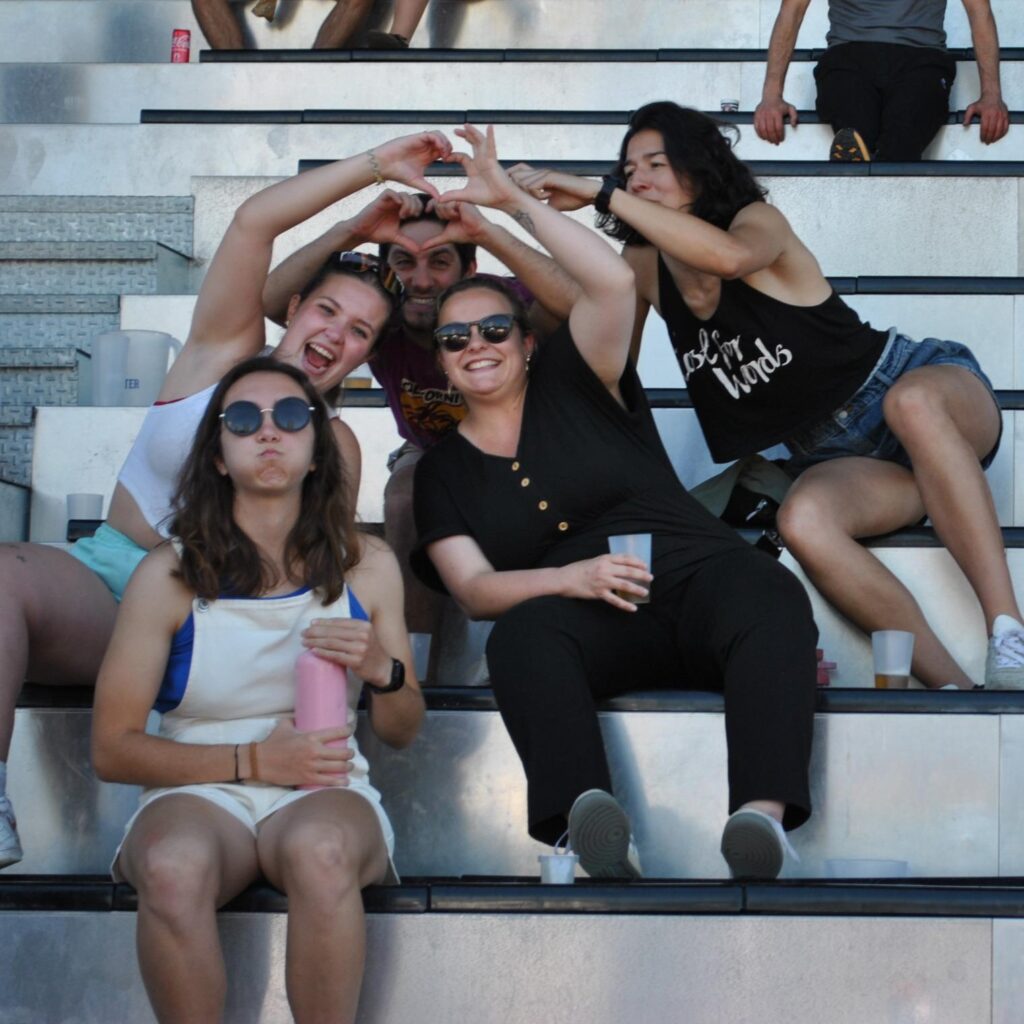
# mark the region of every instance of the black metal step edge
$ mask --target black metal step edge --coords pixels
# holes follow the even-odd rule
[[[626,125],[633,112],[600,110],[587,111],[535,110],[434,110],[378,109],[232,110],[191,109],[162,109],[148,108],[140,111],[140,123],[189,123],[240,124],[252,123],[311,124],[415,124],[440,125],[465,123],[507,125],[541,124],[546,125]],[[708,115],[722,122],[739,125],[752,125],[753,111],[722,112],[707,111]],[[799,111],[799,124],[823,123],[815,111]],[[964,111],[951,111],[946,120],[947,125],[960,125],[963,120]],[[1011,111],[1010,122],[1016,124],[1024,123],[1024,111]]]
[[[1024,918],[1024,886],[1019,879],[1002,878],[980,879],[944,879],[837,881],[806,880],[759,883],[687,880],[650,880],[628,883],[582,880],[568,886],[544,886],[534,879],[412,880],[397,886],[374,886],[363,891],[364,909],[371,914],[463,913],[685,915],[693,914],[905,917]],[[97,876],[25,876],[0,879],[0,912],[134,912],[138,907],[134,890]],[[287,897],[265,883],[254,885],[221,909],[227,913],[281,913],[287,910]]]
[[[429,48],[416,47],[403,50],[342,49],[336,50],[308,49],[218,50],[199,50],[199,63],[283,63],[383,62],[392,63],[554,62],[561,63],[622,62],[638,63],[662,62],[681,63],[717,62],[767,62],[767,51],[762,49],[665,48],[661,49],[594,49],[550,48],[525,49]],[[799,62],[816,61],[825,53],[824,48],[794,50],[791,60]],[[1000,60],[1006,62],[1024,59],[1024,48],[1000,48]],[[974,60],[973,50],[969,48],[953,48],[946,51],[957,61]]]
[[[854,688],[822,687],[817,690],[816,713],[956,714],[977,715],[1024,714],[1024,691],[877,690],[872,687]],[[721,713],[725,710],[722,694],[701,690],[654,690],[633,692],[596,702],[600,712]],[[16,704],[19,709],[44,711],[91,710],[94,692],[91,687],[53,686],[26,683]],[[424,687],[423,692],[428,711],[498,711],[492,690],[485,687]]]
[[[745,162],[754,175],[760,177],[1024,177],[1024,161],[944,161],[843,163],[826,161],[754,160]],[[543,161],[546,168],[571,174],[594,177],[600,177],[612,169],[612,161],[576,160]],[[431,178],[465,177],[465,170],[458,163],[434,163],[427,168],[426,177]],[[298,163],[298,171],[302,172],[334,162],[337,158],[302,158]],[[510,167],[523,161],[518,158],[500,161],[504,167]]]

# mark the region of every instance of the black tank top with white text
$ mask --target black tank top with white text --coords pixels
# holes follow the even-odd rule
[[[888,333],[870,328],[834,291],[824,302],[810,307],[794,306],[772,298],[739,280],[722,280],[719,304],[711,318],[701,321],[689,310],[664,260],[658,256],[658,274],[661,311],[688,390],[714,461],[722,462],[746,456],[779,443],[837,409],[859,389],[871,373],[887,342]]]

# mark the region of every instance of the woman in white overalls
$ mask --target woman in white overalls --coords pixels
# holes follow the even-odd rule
[[[355,532],[352,506],[326,407],[301,371],[275,360],[257,357],[229,371],[215,391],[199,427],[174,499],[171,540],[148,554],[128,585],[97,686],[93,741],[94,766],[101,778],[145,787],[113,863],[114,878],[132,883],[139,895],[137,947],[143,978],[158,1020],[194,1023],[221,1020],[226,990],[225,968],[216,926],[216,910],[262,875],[289,896],[286,990],[296,1021],[354,1021],[362,975],[365,939],[361,889],[391,875],[392,831],[351,732],[360,691],[365,683],[371,726],[380,739],[398,748],[412,741],[424,713],[404,625],[401,578],[395,557],[381,541]],[[293,723],[295,658],[309,648],[349,669],[349,726],[300,734]],[[146,734],[147,716],[154,705],[163,713],[158,734]],[[347,750],[327,745],[346,737]]]

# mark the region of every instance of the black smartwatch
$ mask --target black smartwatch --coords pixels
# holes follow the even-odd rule
[[[612,193],[617,189],[623,187],[622,181],[616,176],[610,174],[603,177],[601,188],[593,200],[593,206],[598,213],[605,215],[610,214],[609,206]]]
[[[402,688],[405,683],[405,664],[400,660],[392,657],[392,665],[390,679],[386,685],[380,686],[364,681],[365,686],[374,694],[385,694],[394,692]]]

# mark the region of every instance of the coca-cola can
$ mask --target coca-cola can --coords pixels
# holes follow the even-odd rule
[[[171,63],[188,63],[190,60],[190,31],[183,29],[174,29],[172,33],[171,58]]]

